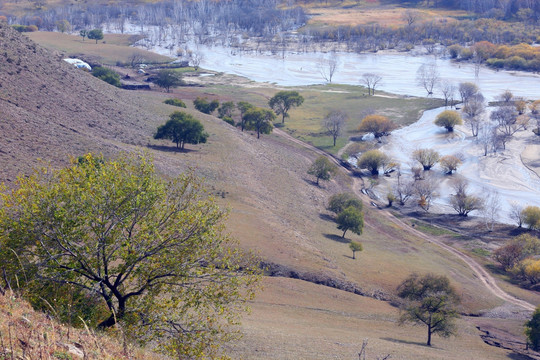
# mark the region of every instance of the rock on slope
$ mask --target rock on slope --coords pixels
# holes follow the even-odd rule
[[[119,142],[136,144],[146,140],[153,130],[146,127],[153,115],[144,110],[141,105],[125,91],[119,90],[64,62],[60,56],[43,49],[5,24],[0,24],[0,182],[12,183],[18,174],[28,172],[36,163],[37,158],[47,159],[54,163],[66,163],[69,155],[82,154],[89,151],[111,153]]]

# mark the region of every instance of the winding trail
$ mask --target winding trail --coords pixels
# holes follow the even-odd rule
[[[534,311],[536,306],[526,301],[517,298],[509,294],[500,288],[493,277],[476,261],[467,255],[436,238],[413,228],[387,211],[379,208],[379,214],[400,227],[402,229],[413,235],[442,248],[457,257],[468,265],[486,288],[495,296],[507,302],[521,307],[527,310]],[[320,155],[325,156],[353,178],[353,191],[368,203],[374,203],[374,201],[366,195],[360,191],[364,186],[363,180],[355,176],[352,171],[346,168],[338,159],[324,151],[293,137],[282,130],[278,129],[274,129],[275,134],[312,151]]]

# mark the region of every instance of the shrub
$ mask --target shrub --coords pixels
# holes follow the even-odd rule
[[[226,116],[222,118],[222,120],[229,124],[233,126],[235,126],[235,122],[233,118]]]
[[[503,59],[501,59],[491,58],[487,60],[487,65],[492,67],[495,68],[500,69],[504,68],[505,64],[505,60]]]
[[[457,59],[461,53],[462,49],[463,49],[462,46],[455,44],[450,46],[449,45],[448,50],[449,54],[452,59]]]
[[[358,130],[363,132],[372,133],[376,139],[380,138],[380,137],[389,135],[392,130],[395,129],[394,123],[384,116],[380,115],[369,115],[364,117],[359,125]]]
[[[540,208],[535,206],[526,206],[528,207],[524,208],[522,212],[524,217],[524,223],[528,225],[529,229],[540,229]]]
[[[540,239],[537,238],[528,234],[524,234],[510,240],[507,244],[496,249],[493,255],[494,259],[502,265],[506,271],[511,269],[520,261],[528,257],[540,254]]]
[[[97,66],[92,69],[92,75],[112,85],[117,87],[121,87],[120,77],[119,74],[112,70],[105,67]]]
[[[186,105],[182,100],[174,98],[170,98],[172,99],[167,99],[163,102],[166,104],[179,107],[186,108]]]
[[[209,103],[207,98],[204,98],[198,97],[193,101],[194,105],[197,110],[206,114],[210,114],[216,110],[219,106],[219,101],[217,100],[213,100]]]
[[[439,160],[440,156],[438,152],[432,149],[418,149],[413,152],[412,158],[417,161],[422,165],[424,170],[429,171]]]
[[[451,110],[445,110],[437,116],[436,120],[433,122],[438,126],[440,126],[445,128],[449,131],[447,132],[451,132],[453,131],[455,126],[463,124],[463,121],[461,117],[458,112]]]
[[[505,60],[505,67],[516,70],[523,70],[527,68],[527,61],[521,57],[517,56],[513,56]]]
[[[439,162],[440,165],[443,169],[446,174],[452,174],[454,170],[455,171],[456,171],[458,167],[462,162],[458,157],[452,155],[448,155],[442,157]]]
[[[368,169],[372,175],[379,175],[379,168],[390,161],[389,157],[385,154],[378,150],[371,150],[362,154],[357,163],[358,167],[362,169]]]

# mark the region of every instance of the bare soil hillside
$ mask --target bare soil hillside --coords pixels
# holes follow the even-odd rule
[[[48,52],[4,24],[0,24],[0,166],[0,182],[13,182],[17,174],[26,173],[34,166],[37,158],[49,160],[53,163],[66,163],[69,157],[91,151],[109,154],[117,148],[117,142],[132,144],[138,144],[153,131],[147,125],[155,115],[148,113],[138,101],[138,97],[132,97],[128,92],[117,89],[95,78],[90,74],[64,62],[58,53]]]

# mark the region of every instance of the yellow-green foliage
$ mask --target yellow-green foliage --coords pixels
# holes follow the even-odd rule
[[[161,349],[179,357],[216,358],[220,343],[237,335],[227,327],[236,322],[247,301],[252,298],[258,278],[257,262],[236,248],[235,242],[223,232],[222,221],[225,215],[212,198],[206,196],[199,180],[191,172],[166,182],[156,174],[151,159],[145,156],[124,156],[111,161],[90,154],[75,160],[71,167],[59,170],[43,169],[28,177],[20,177],[14,190],[1,194],[0,221],[0,262],[8,267],[10,279],[26,277],[28,282],[50,281],[71,285],[89,295],[95,296],[110,309],[100,326],[109,327],[120,321],[126,330],[143,342],[156,340]],[[15,273],[22,268],[24,273]]]
[[[528,225],[530,229],[539,229],[540,227],[540,208],[535,206],[528,206],[524,209],[523,209],[522,213],[524,217],[524,223]]]
[[[463,122],[461,117],[457,111],[451,110],[445,110],[437,116],[436,120],[434,121],[435,125],[440,126],[446,128],[449,132],[453,131],[454,127],[457,125],[461,125]]]

